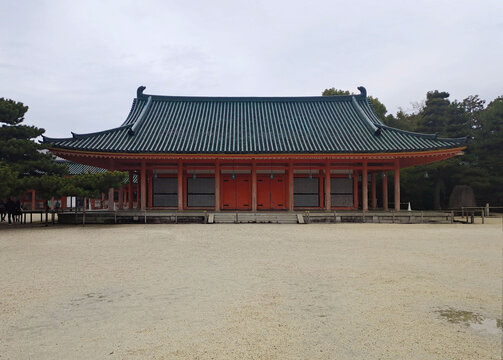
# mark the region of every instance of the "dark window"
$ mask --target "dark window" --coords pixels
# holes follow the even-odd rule
[[[353,180],[348,178],[331,178],[331,206],[336,207],[353,207]]]
[[[294,178],[294,207],[320,207],[319,188],[319,178]]]
[[[215,182],[214,178],[204,177],[199,177],[195,178],[187,178],[187,206],[192,207],[213,207],[215,204]]]
[[[176,207],[178,204],[178,198],[177,194],[178,190],[178,180],[176,177],[164,178],[161,177],[153,179],[153,207]]]

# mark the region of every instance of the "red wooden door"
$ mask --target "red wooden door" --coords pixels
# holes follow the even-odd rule
[[[236,177],[236,203],[237,209],[242,210],[247,210],[251,209],[251,180],[250,176],[246,175],[240,175]]]
[[[221,192],[222,200],[222,209],[232,209],[232,210],[236,209],[236,197],[235,181],[230,175],[222,176]]]
[[[275,175],[273,179],[271,179],[271,209],[286,209],[286,183],[284,175]]]
[[[224,175],[222,178],[221,194],[222,192],[222,209],[235,210],[247,210],[251,209],[251,181],[249,175],[235,175],[234,180],[231,175]]]
[[[270,179],[269,175],[257,175],[257,210],[267,210],[271,208],[270,193]]]
[[[261,175],[257,176],[257,209],[262,210],[270,210],[287,209],[287,184],[285,176],[281,174],[274,174],[273,178],[269,175]]]

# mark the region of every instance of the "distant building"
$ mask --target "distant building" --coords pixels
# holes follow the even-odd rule
[[[46,206],[45,201],[47,200],[38,196],[36,190],[29,190],[24,193],[21,198],[21,204],[23,209],[28,210],[36,210],[45,209]],[[69,176],[72,176],[87,173],[99,173],[107,171],[106,169],[76,163],[60,158],[56,158],[56,162],[60,164],[64,164],[68,166]],[[64,197],[60,198],[55,198],[51,200],[51,206],[53,209],[58,201],[61,209],[69,208],[73,208],[76,206],[83,207],[83,199],[79,199],[75,197]],[[87,204],[90,209],[108,208],[108,194],[102,194],[100,198],[94,199],[87,199]],[[119,193],[127,197],[127,193],[118,189],[114,191],[114,199],[117,204],[119,201]],[[132,196],[136,196],[136,192],[134,192]],[[136,177],[132,180],[136,182]],[[127,188],[127,184],[123,185]],[[128,200],[125,198],[124,202]]]
[[[368,209],[378,207],[376,186],[378,177],[382,178],[380,207],[388,210],[388,174],[393,170],[394,188],[394,209],[400,210],[400,169],[407,167],[439,161],[461,154],[466,144],[466,138],[456,139],[439,138],[433,134],[420,134],[388,127],[381,122],[372,107],[362,86],[358,95],[318,97],[185,97],[152,95],[144,94],[145,87],[139,87],[129,115],[121,126],[89,134],[74,134],[69,138],[43,138],[53,153],[70,161],[109,170],[129,171],[129,177],[138,176],[139,209],[204,209],[217,211],[226,210],[299,210]],[[134,186],[132,181],[127,190],[128,207],[132,207]]]

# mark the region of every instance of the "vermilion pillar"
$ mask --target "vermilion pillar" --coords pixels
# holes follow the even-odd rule
[[[216,161],[215,170],[215,210],[216,212],[220,211],[220,198],[221,200],[220,191],[220,164],[218,160]]]
[[[253,160],[252,165],[252,170],[251,174],[252,178],[251,180],[252,182],[251,187],[252,185],[252,211],[257,211],[257,179],[256,166],[256,162],[257,161]]]
[[[129,181],[128,186],[128,209],[132,209],[133,205],[133,175],[132,171],[129,171],[128,178]]]
[[[141,210],[146,210],[147,200],[146,196],[147,190],[146,185],[147,187],[146,180],[146,164],[145,160],[142,160],[141,163],[140,185],[141,199]]]
[[[383,208],[384,210],[388,210],[388,176],[386,171],[384,171],[382,175],[382,196]]]
[[[178,209],[179,211],[183,211],[183,207],[184,201],[183,202],[184,197],[183,192],[183,164],[181,160],[178,163],[177,179],[178,187]]]
[[[356,209],[358,209],[359,198],[358,197],[358,176],[359,176],[357,171],[353,171],[353,175],[352,173],[353,179],[353,203],[354,201],[353,207]]]
[[[136,208],[139,209],[140,207],[141,196],[140,185],[140,181],[141,175],[139,171],[137,174],[137,178],[136,191],[137,197]]]
[[[31,210],[35,210],[36,206],[36,192],[35,190],[31,190]]]
[[[326,167],[325,168],[325,207],[327,211],[330,211],[331,207],[331,187],[330,168],[330,163],[327,163]]]
[[[108,209],[110,210],[114,210],[114,188],[109,188],[108,195]]]
[[[372,172],[371,177],[371,191],[372,205],[371,203],[372,209],[376,209],[377,208],[377,204],[376,185],[376,173],[374,172]]]
[[[291,161],[289,162],[288,173],[288,199],[289,211],[293,211],[294,209],[294,179],[293,166],[293,162]]]
[[[153,185],[153,171],[148,171],[147,174],[147,184],[148,192],[147,190],[148,196],[148,208],[152,208],[153,200],[153,193],[152,189]]]
[[[123,208],[123,189],[122,185],[119,189],[118,204],[119,211],[120,210],[124,209]]]
[[[395,209],[396,211],[400,211],[400,168],[399,159],[395,159],[394,174],[394,191]]]
[[[363,211],[368,211],[368,176],[367,163],[366,159],[363,163],[362,180],[362,205]]]

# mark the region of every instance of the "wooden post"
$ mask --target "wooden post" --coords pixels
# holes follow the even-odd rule
[[[140,207],[140,200],[141,196],[140,187],[140,179],[141,175],[140,172],[137,172],[137,177],[136,190],[137,198],[136,205],[136,209],[139,209]]]
[[[289,160],[288,173],[288,201],[289,211],[294,211],[294,174],[293,170],[294,170],[293,162]]]
[[[331,207],[331,183],[330,168],[330,164],[331,163],[327,162],[325,170],[325,207],[326,211],[330,211]]]
[[[123,209],[123,187],[122,185],[119,189],[118,205],[118,209],[121,210]]]
[[[141,203],[141,209],[142,211],[146,210],[147,201],[147,190],[146,185],[147,187],[146,176],[146,164],[145,160],[142,160],[141,163],[140,186],[141,200],[140,205]]]
[[[220,193],[221,179],[221,174],[220,164],[219,160],[216,160],[215,167],[215,185],[214,183],[215,189],[215,202],[214,207],[215,205],[215,211],[218,212],[220,211],[220,207],[221,197]]]
[[[396,211],[400,211],[400,168],[399,159],[395,159],[394,174],[394,193],[395,209]]]
[[[363,161],[362,182],[362,207],[363,211],[368,211],[368,178],[367,161],[365,160]]]
[[[353,206],[357,211],[359,203],[358,192],[358,179],[359,175],[357,171],[353,170],[353,175],[352,173],[353,179],[353,202],[354,202]]]
[[[371,197],[372,201],[371,206],[374,211],[377,207],[377,203],[376,186],[376,173],[374,172],[372,172],[371,177]]]
[[[108,195],[108,205],[107,203],[108,210],[114,210],[114,188],[109,188]],[[85,204],[84,205],[85,207]]]
[[[31,201],[31,210],[35,210],[36,204],[36,191],[34,190],[31,191],[32,196]]]
[[[181,160],[179,160],[178,165],[177,177],[178,179],[178,195],[178,211],[183,211],[183,207],[184,201],[183,202],[184,197],[183,192],[183,164]]]
[[[388,176],[386,171],[383,172],[382,183],[382,194],[383,208],[386,212],[388,209]]]
[[[253,160],[252,161],[252,170],[251,177],[252,185],[251,183],[252,188],[251,193],[252,191],[252,211],[255,212],[257,211],[257,175],[256,171],[257,171],[256,167],[256,163],[255,159]]]
[[[129,175],[128,192],[128,209],[132,209],[133,207],[133,175],[132,171],[129,171],[128,177]]]
[[[147,184],[148,192],[147,190],[148,198],[148,204],[147,206],[149,209],[152,208],[153,200],[153,193],[152,189],[153,185],[153,171],[148,171],[147,174]]]

